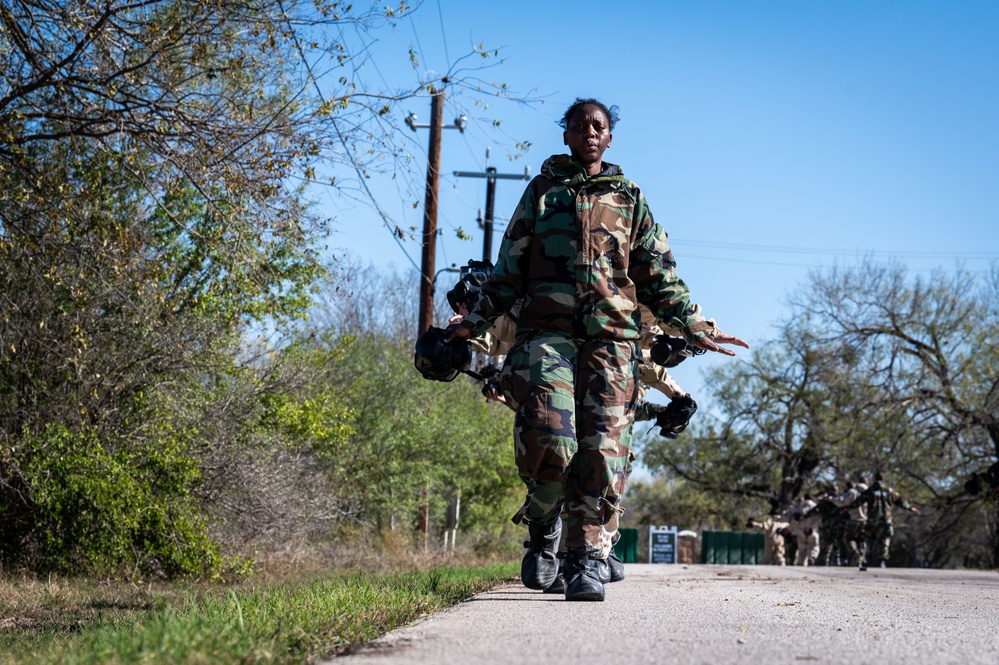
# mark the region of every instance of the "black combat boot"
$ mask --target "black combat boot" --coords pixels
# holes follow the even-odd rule
[[[601,583],[606,584],[624,580],[624,564],[617,556],[613,548],[612,548],[607,558],[601,560],[597,560],[599,564],[598,571]]]
[[[617,556],[613,546],[606,561],[607,561],[610,572],[609,583],[617,582],[621,581],[625,578],[623,561]]]
[[[585,552],[569,552],[566,556],[563,571],[566,586],[565,591],[565,599],[569,601],[604,601],[604,586],[600,579],[600,569],[606,565],[595,559],[590,558]]]
[[[530,540],[525,542],[524,546],[528,548],[522,560],[521,577],[523,584],[528,588],[538,590],[544,590],[552,585],[559,571],[559,562],[556,555],[558,548],[561,531],[561,519],[557,518],[548,524],[529,524],[529,530]]]
[[[596,559],[598,578],[602,584],[608,584],[611,580],[611,571],[608,559]]]
[[[560,569],[553,583],[542,592],[548,594],[564,594],[565,590],[565,582],[564,575],[561,569]]]

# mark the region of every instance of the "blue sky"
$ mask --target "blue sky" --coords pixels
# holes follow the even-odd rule
[[[482,238],[474,220],[485,202],[485,180],[452,177],[452,170],[483,170],[487,149],[500,173],[536,172],[547,155],[565,151],[557,121],[576,96],[594,97],[619,107],[621,118],[606,156],[642,187],[657,221],[668,231],[680,274],[704,310],[726,330],[758,345],[772,336],[772,324],[788,313],[783,299],[806,280],[809,270],[856,264],[865,256],[902,261],[924,275],[935,267],[984,271],[999,254],[999,2],[778,1],[468,2],[425,0],[412,17],[375,32],[368,82],[409,87],[427,70],[442,72],[479,43],[500,52],[480,78],[504,82],[513,94],[538,99],[528,105],[494,99],[484,112],[470,91],[451,90],[444,122],[465,111],[472,119],[466,132],[444,131],[437,268],[482,256]],[[371,209],[328,195],[319,203],[336,221],[330,244],[355,262],[395,270],[417,281],[420,248],[416,241],[395,242]],[[422,227],[423,190],[399,193],[396,183],[375,179],[371,187],[400,227]],[[503,228],[526,183],[500,180],[497,187],[495,253]],[[412,179],[421,188],[426,168],[427,129],[413,135]],[[677,367],[677,379],[696,396],[702,383],[693,362]],[[430,119],[430,99],[418,99],[396,108]],[[532,143],[525,156],[510,162],[517,140]],[[418,54],[419,70],[409,66],[409,48]],[[474,236],[470,242],[455,237],[458,226]],[[697,365],[732,361],[698,358]]]

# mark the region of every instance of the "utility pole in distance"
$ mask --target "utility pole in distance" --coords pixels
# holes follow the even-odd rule
[[[417,124],[415,114],[406,115],[405,123],[415,132],[417,128],[430,128],[426,192],[425,197],[419,313],[418,336],[430,328],[433,319],[435,259],[436,247],[438,200],[440,172],[441,137],[443,125],[444,92],[442,88],[432,93],[431,124]],[[467,119],[465,116],[459,116],[453,125],[446,128],[456,128],[463,133]]]
[[[486,205],[485,209],[483,251],[483,260],[492,260],[492,239],[494,219],[494,207],[496,179],[530,180],[530,167],[525,165],[524,174],[497,174],[495,167],[488,166],[490,153],[487,147],[486,156],[487,167],[485,172],[474,172],[454,171],[453,175],[460,177],[475,177],[487,179]]]

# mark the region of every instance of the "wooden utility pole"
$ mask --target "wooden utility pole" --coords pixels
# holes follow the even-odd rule
[[[419,128],[430,128],[426,193],[425,197],[419,308],[418,335],[426,331],[432,324],[434,311],[435,265],[436,241],[442,129],[455,128],[463,133],[467,122],[467,117],[463,115],[458,116],[452,125],[443,126],[444,87],[432,93],[431,124],[417,124],[415,114],[406,115],[405,122],[414,132]],[[448,82],[447,76],[443,78],[442,86]]]
[[[495,193],[497,179],[507,179],[530,180],[530,168],[526,166],[523,174],[498,174],[495,167],[488,166],[490,153],[487,147],[486,158],[487,167],[485,172],[474,172],[454,171],[453,174],[458,177],[468,177],[487,178],[485,217],[483,224],[484,237],[483,242],[483,260],[492,260],[492,240],[494,221]]]
[[[426,191],[425,195],[420,294],[418,335],[428,330],[432,323],[434,310],[434,285],[439,183],[440,173],[441,138],[443,126],[443,111],[444,93],[442,88],[432,95],[432,101]]]
[[[485,215],[483,226],[484,230],[483,247],[483,261],[492,261],[492,240],[494,220],[494,210],[496,183],[496,168],[491,166],[486,169],[487,177],[487,185]]]

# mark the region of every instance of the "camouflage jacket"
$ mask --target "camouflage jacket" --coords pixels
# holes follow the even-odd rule
[[[866,484],[860,483],[848,490],[834,500],[834,503],[839,506],[848,508],[849,516],[850,520],[858,522],[866,522],[867,518],[867,511],[866,504],[860,503],[856,500],[869,488]]]
[[[508,311],[519,298],[524,298],[517,330],[537,330],[561,333],[577,339],[638,339],[643,325],[638,303],[645,304],[657,319],[682,331],[690,342],[704,336],[711,327],[696,311],[685,283],[677,277],[666,234],[654,221],[641,190],[623,175],[620,168],[604,161],[602,173],[591,177],[566,154],[549,157],[524,192],[502,240],[497,266],[482,287],[477,305],[463,320],[475,337],[485,332],[496,318]]]
[[[875,522],[892,522],[892,506],[897,506],[907,510],[911,508],[910,504],[891,488],[882,486],[877,482],[861,493],[854,506],[863,505],[867,507],[868,519]]]

